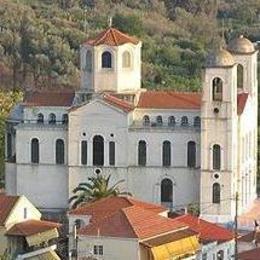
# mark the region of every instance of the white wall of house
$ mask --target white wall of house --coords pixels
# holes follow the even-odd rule
[[[95,256],[99,260],[123,260],[121,259],[128,260],[141,260],[140,256],[138,240],[133,238],[125,238],[107,237],[103,237],[79,236],[78,251],[80,257]],[[103,246],[103,255],[94,255],[94,245],[99,245]]]
[[[206,259],[209,260],[213,260],[218,259],[218,253],[221,251],[223,251],[225,260],[229,260],[233,259],[233,257],[235,250],[235,244],[234,240],[230,240],[232,241],[229,241],[221,243],[217,243],[216,241],[202,245],[201,250],[197,255],[196,259],[198,260],[202,260]],[[204,256],[205,258],[202,257]]]

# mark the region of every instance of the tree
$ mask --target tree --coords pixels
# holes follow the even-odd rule
[[[100,174],[96,175],[98,176],[90,177],[88,178],[88,182],[82,183],[79,184],[73,191],[74,194],[76,194],[69,199],[69,203],[72,203],[72,208],[76,208],[84,203],[88,202],[92,202],[98,200],[102,198],[109,197],[124,195],[132,195],[128,192],[121,192],[119,189],[118,185],[123,182],[124,182],[124,180],[120,180],[110,187],[109,188],[109,183],[111,175],[107,177],[104,176]]]

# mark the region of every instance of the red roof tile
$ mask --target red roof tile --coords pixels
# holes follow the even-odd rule
[[[84,44],[93,45],[91,46],[96,46],[104,44],[104,45],[117,46],[122,45],[126,43],[138,44],[139,40],[133,37],[121,32],[118,30],[114,28],[108,28],[99,34],[96,38],[87,40]]]
[[[133,110],[134,108],[134,106],[130,103],[124,100],[118,98],[114,96],[107,94],[105,94],[103,98],[106,102],[112,105],[121,109],[125,112],[129,112]]]
[[[74,92],[30,92],[25,94],[24,105],[29,106],[63,106],[68,107],[72,105],[74,97]]]
[[[185,227],[185,224],[167,218],[159,215],[151,211],[142,208],[137,206],[132,206],[130,207],[121,209],[117,211],[113,214],[107,217],[103,217],[103,219],[98,222],[94,222],[80,229],[79,232],[80,235],[91,235],[95,236],[97,235],[114,237],[137,238],[142,239],[151,237],[174,231]]]
[[[177,217],[173,219],[186,224],[191,228],[191,229],[199,233],[199,236],[202,241],[215,241],[222,242],[232,240],[234,237],[233,233],[230,231],[213,223],[200,219],[197,217],[189,215],[184,215],[179,217]]]
[[[3,226],[6,220],[14,206],[18,200],[19,198],[19,196],[9,196],[2,194],[0,194],[0,226]]]
[[[155,213],[158,213],[166,211],[166,208],[162,207],[162,206],[137,200],[131,197],[109,197],[97,201],[92,203],[87,203],[81,207],[78,208],[70,211],[69,214],[74,215],[91,215],[94,220],[96,221],[112,214],[121,209],[127,208],[133,206],[137,206]]]
[[[260,259],[260,248],[257,248],[250,250],[239,253],[238,258],[240,260],[256,260]]]
[[[248,93],[241,93],[237,95],[237,114],[240,115],[243,113],[248,97]]]
[[[137,107],[140,108],[145,108],[149,109],[153,108],[160,109],[200,109],[201,103],[201,93],[185,92],[163,91],[147,91],[140,94],[140,98]]]
[[[37,220],[29,220],[27,221],[21,222],[16,224],[9,229],[6,233],[6,235],[15,236],[29,236],[47,231],[55,228],[59,228],[61,225],[62,224],[47,221]]]

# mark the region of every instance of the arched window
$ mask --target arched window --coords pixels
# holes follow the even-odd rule
[[[217,253],[217,260],[224,260],[224,250],[219,250]]]
[[[33,138],[31,141],[31,162],[34,163],[39,163],[39,140],[37,138]]]
[[[173,201],[173,184],[171,180],[167,178],[161,181],[161,202],[172,203]]]
[[[62,124],[66,125],[67,123],[68,125],[68,114],[63,114],[62,117]]]
[[[37,117],[37,123],[41,124],[44,123],[44,115],[41,113],[39,113]]]
[[[143,125],[145,126],[149,126],[150,124],[150,119],[148,115],[145,115],[143,118]]]
[[[81,163],[82,165],[86,165],[87,163],[87,141],[83,140],[82,142],[81,140]]]
[[[196,167],[196,143],[193,141],[189,141],[187,145],[187,163],[188,167],[192,168]]]
[[[91,56],[93,56],[91,51],[89,49],[86,54],[86,65],[85,67],[86,71],[91,72],[92,70],[92,61],[93,57]]]
[[[241,88],[243,89],[244,72],[244,69],[242,65],[240,64],[238,64],[237,67],[237,88]]]
[[[217,77],[213,79],[212,86],[212,95],[213,101],[222,101],[223,89],[223,81],[219,78]]]
[[[96,166],[103,166],[104,164],[104,139],[103,137],[98,135],[93,138],[93,165]]]
[[[219,183],[214,183],[213,186],[212,201],[213,203],[218,204],[220,203],[220,194],[221,190],[220,185]]]
[[[169,116],[168,119],[168,126],[175,126],[176,125],[176,121],[174,116]]]
[[[188,126],[188,117],[187,116],[183,116],[181,119],[181,126]]]
[[[59,164],[64,164],[64,141],[62,139],[58,139],[57,141],[56,139],[56,163]]]
[[[221,147],[219,145],[215,144],[213,146],[213,169],[216,170],[220,170],[221,166]]]
[[[104,53],[103,51],[102,58],[102,68],[112,68],[112,54],[110,52],[106,51]]]
[[[115,164],[115,142],[111,141],[109,143],[109,164],[112,166],[116,165]]]
[[[125,51],[122,56],[122,67],[125,68],[130,68],[131,66],[131,54],[127,51]]]
[[[56,118],[55,114],[51,113],[49,116],[49,122],[48,120],[49,124],[56,124]]]
[[[140,142],[139,140],[138,147],[138,165],[140,166],[144,166],[146,165],[147,153],[146,142],[142,140]]]
[[[201,125],[201,120],[199,116],[196,116],[194,119],[194,127],[200,127]]]
[[[7,133],[6,148],[7,148],[6,152],[7,150],[7,159],[11,159],[12,155],[12,137],[11,133]]]
[[[169,141],[164,141],[163,144],[162,156],[163,166],[170,166],[171,164],[171,142]]]
[[[157,125],[161,126],[163,124],[162,115],[161,117],[160,115],[156,117],[156,121]]]

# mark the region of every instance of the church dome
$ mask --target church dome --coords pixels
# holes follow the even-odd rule
[[[225,50],[221,48],[209,54],[206,61],[206,67],[227,67],[232,66],[236,63],[235,62],[231,53],[226,50]]]
[[[237,38],[233,39],[229,44],[228,46],[228,50],[233,53],[242,54],[249,54],[254,52],[255,50],[253,43],[242,35]]]

